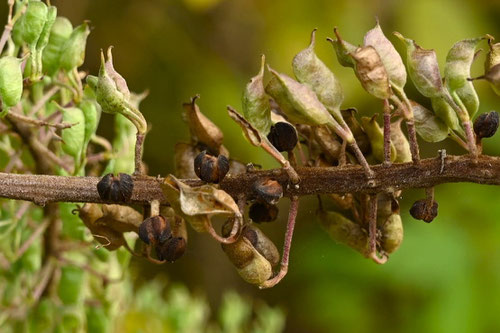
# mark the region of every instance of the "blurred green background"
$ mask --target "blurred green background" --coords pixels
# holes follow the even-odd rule
[[[201,94],[200,107],[225,133],[225,144],[235,159],[261,164],[269,168],[278,166],[259,150],[250,146],[243,138],[237,125],[228,118],[224,107],[229,104],[241,110],[241,92],[247,80],[257,72],[261,54],[266,54],[268,63],[280,71],[291,74],[291,61],[294,55],[308,44],[311,30],[318,27],[317,53],[342,81],[346,97],[344,107],[353,106],[368,114],[381,111],[381,103],[364,92],[351,70],[337,65],[331,45],[323,40],[333,34],[333,27],[338,26],[344,38],[355,44],[361,43],[364,33],[375,25],[375,17],[379,18],[382,28],[399,50],[401,45],[390,33],[396,30],[415,40],[424,48],[435,48],[442,66],[448,50],[456,41],[489,33],[500,38],[500,2],[491,0],[458,1],[454,0],[383,1],[349,0],[332,1],[270,0],[53,0],[61,15],[67,16],[75,25],[85,19],[90,20],[94,28],[89,38],[85,69],[94,74],[98,71],[99,49],[114,45],[115,68],[126,78],[131,89],[138,92],[149,88],[150,94],[141,109],[152,128],[145,142],[145,158],[151,175],[173,173],[173,148],[175,143],[189,139],[187,127],[181,119],[181,104],[197,93]],[[144,286],[159,275],[166,275],[168,280],[184,284],[190,291],[205,294],[213,309],[221,306],[223,292],[234,290],[248,299],[261,300],[286,311],[286,332],[500,332],[500,326],[500,189],[470,184],[449,184],[437,187],[436,196],[439,206],[439,217],[430,225],[412,219],[407,212],[414,200],[423,197],[423,190],[405,191],[401,200],[405,233],[404,243],[386,265],[378,266],[349,249],[334,243],[318,226],[313,216],[317,205],[314,198],[303,198],[291,254],[291,262],[288,276],[276,288],[262,291],[243,282],[217,244],[210,237],[190,232],[189,247],[185,256],[175,264],[159,266],[133,259],[131,270],[137,285]],[[280,220],[263,228],[281,249],[288,203],[282,199]],[[485,82],[477,82],[476,87],[481,99],[481,112],[495,110],[498,100]],[[422,156],[427,157],[437,156],[437,149],[446,148],[449,153],[463,153],[454,143],[422,144]],[[485,154],[500,155],[500,134],[485,143]],[[112,138],[112,118],[104,114],[100,128],[102,135]],[[425,105],[429,105],[408,82],[408,95]],[[473,67],[473,76],[481,75],[484,53]]]

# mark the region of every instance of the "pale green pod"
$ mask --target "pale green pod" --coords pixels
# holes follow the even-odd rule
[[[359,48],[353,53],[351,55],[355,64],[354,70],[357,77],[365,90],[376,98],[383,99],[388,99],[392,93],[390,86],[388,74],[380,57],[374,47],[370,46],[364,46]]]
[[[286,115],[292,114],[291,118],[296,119],[300,119],[300,122],[307,122],[307,118],[303,117],[294,107],[289,100],[286,92],[282,85],[277,77],[273,76],[269,81],[265,88],[266,93],[271,96],[274,100],[279,106],[280,110]]]
[[[65,43],[69,38],[73,30],[73,27],[71,23],[67,18],[63,17],[57,17],[52,27],[49,37],[48,43],[43,52],[42,62],[43,66],[43,71],[50,76],[54,75],[60,67],[60,59],[63,47]]]
[[[87,38],[90,33],[89,23],[85,22],[74,29],[68,39],[64,44],[62,50],[60,60],[60,64],[61,68],[69,72],[76,68],[80,67],[84,63],[85,55],[85,51]]]
[[[317,216],[319,218],[321,225],[333,240],[337,242],[348,246],[365,256],[366,256],[369,251],[369,244],[367,234],[360,225],[343,216],[342,214],[332,211],[318,211]]]
[[[13,27],[11,34],[12,39],[16,46],[18,47],[22,46],[22,45],[24,41],[23,36],[24,22],[23,24],[24,19],[24,15],[22,15],[16,22]]]
[[[448,137],[449,130],[448,126],[431,111],[427,109],[421,105],[417,103],[412,101],[412,105],[414,116],[414,120],[417,133],[427,142],[438,142],[442,141]]]
[[[264,77],[265,57],[263,54],[261,60],[261,65],[259,73],[251,79],[249,83],[246,86],[242,98],[243,114],[246,120],[257,130],[265,135],[269,132],[271,125],[271,109],[269,101],[269,97],[265,92],[263,79]]]
[[[432,108],[436,116],[446,124],[451,129],[460,133],[463,133],[463,129],[462,129],[458,118],[456,113],[448,103],[442,98],[437,97],[435,98],[431,98],[431,102]]]
[[[24,42],[30,46],[30,48],[34,48],[43,30],[47,17],[48,9],[47,5],[43,2],[38,2],[30,1],[27,6],[26,11],[24,15],[23,21],[22,34]]]
[[[390,254],[396,251],[400,246],[403,240],[404,235],[403,232],[403,225],[402,220],[400,214],[394,213],[388,217],[385,223],[382,228],[382,232],[381,247],[386,253]]]
[[[374,47],[381,59],[388,74],[391,85],[398,87],[400,90],[404,88],[407,78],[406,70],[401,57],[390,41],[384,34],[380,26],[378,20],[375,27],[366,33],[364,37],[364,45]]]
[[[391,142],[394,146],[396,151],[396,158],[393,162],[400,163],[412,162],[412,157],[409,143],[401,128],[402,117],[396,121],[391,124],[391,132],[390,130],[391,138]]]
[[[311,35],[310,45],[295,56],[292,63],[294,74],[299,82],[306,85],[314,91],[319,100],[333,116],[337,121],[342,122],[342,117],[340,107],[343,101],[344,97],[343,91],[340,82],[333,73],[317,56],[314,50],[316,28]]]
[[[101,113],[101,109],[99,105],[93,100],[86,99],[81,102],[79,106],[82,111],[84,115],[85,121],[84,149],[86,147],[90,140],[95,133],[97,129],[99,122]]]
[[[426,50],[417,45],[414,40],[408,39],[396,31],[395,35],[402,41],[403,41],[407,49],[407,67],[408,73],[417,90],[424,96],[430,98],[442,96],[443,86],[436,54],[434,50]]]
[[[36,43],[35,47],[30,47],[31,51],[30,57],[32,62],[32,72],[30,76],[32,81],[38,81],[43,75],[43,66],[42,57],[43,51],[48,43],[49,38],[51,29],[54,23],[57,16],[57,8],[51,5],[48,9],[47,15],[43,29]]]
[[[5,115],[10,107],[14,106],[20,102],[23,90],[23,75],[21,69],[21,64],[22,60],[11,56],[7,56],[0,58],[0,97],[2,101],[2,109],[1,116]]]
[[[134,161],[135,153],[136,133],[137,131],[135,127],[127,118],[120,114],[116,114],[114,122],[115,136],[112,144],[113,150],[116,155],[114,162],[113,172],[118,173],[120,172],[130,174],[134,171],[135,166]]]
[[[354,68],[354,62],[350,54],[356,51],[358,47],[350,43],[343,40],[340,35],[337,28],[335,26],[334,30],[337,40],[333,40],[332,38],[327,38],[327,41],[331,42],[335,52],[338,61],[342,66]]]
[[[283,108],[281,109],[290,119],[293,123],[301,123],[311,125],[315,125],[332,124],[333,119],[326,108],[318,99],[315,93],[307,86],[296,81],[284,74],[281,74],[270,68],[268,69],[277,79],[286,95],[286,97],[293,109]],[[280,95],[283,96],[283,91]],[[271,96],[275,97],[272,93]]]
[[[488,38],[489,50],[486,57],[484,66],[485,72],[486,74],[493,67],[498,64],[500,64],[500,43],[492,43],[493,38],[490,35],[490,38]]]
[[[384,162],[384,136],[382,128],[379,125],[376,120],[377,114],[372,117],[361,117],[361,122],[364,130],[368,137],[370,141],[372,150],[372,154],[378,162]],[[391,162],[395,161],[397,157],[397,152],[395,147],[392,141],[390,146],[391,154]]]
[[[79,161],[82,150],[84,146],[85,134],[85,118],[84,114],[81,109],[75,107],[71,107],[62,109],[63,115],[63,121],[67,123],[73,124],[73,126],[62,130],[62,135],[61,135],[63,143],[62,146],[64,152],[69,155],[73,157],[75,161]]]

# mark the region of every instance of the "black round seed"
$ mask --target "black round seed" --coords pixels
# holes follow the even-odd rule
[[[97,186],[97,190],[101,199],[108,201],[121,201],[126,202],[130,200],[132,195],[133,187],[133,180],[131,176],[127,174],[121,173],[116,177],[111,173],[106,175],[98,182]]]
[[[428,203],[426,199],[422,199],[416,201],[412,206],[410,210],[410,215],[414,218],[429,223],[433,221],[438,214],[438,203],[434,200],[431,206],[432,207],[428,207]]]
[[[179,259],[184,253],[186,249],[187,241],[182,237],[173,237],[166,242],[158,245],[156,248],[157,255],[160,260],[164,260],[169,262],[173,262]]]
[[[170,222],[162,216],[160,215],[147,218],[141,224],[139,228],[139,236],[141,240],[147,244],[152,244],[163,243],[169,240],[172,236]]]
[[[293,150],[297,143],[298,139],[297,132],[293,125],[286,122],[278,122],[274,125],[271,128],[267,138],[276,149],[281,152]]]
[[[256,202],[250,206],[249,212],[249,216],[253,222],[259,223],[264,222],[271,222],[276,220],[279,211],[277,205],[270,205],[266,203],[262,202]]]
[[[197,155],[194,161],[194,170],[197,176],[202,180],[206,182],[213,183],[218,183],[222,181],[229,170],[229,161],[225,156],[221,155],[217,157],[210,155],[205,151],[203,151]]]
[[[490,112],[484,113],[478,116],[474,123],[474,131],[479,139],[492,137],[496,132],[499,126],[499,115],[495,110]]]

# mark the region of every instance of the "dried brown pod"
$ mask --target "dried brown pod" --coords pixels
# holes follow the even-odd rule
[[[172,237],[163,243],[157,245],[156,250],[157,255],[159,260],[164,260],[168,262],[173,262],[177,260],[182,257],[185,252],[187,244],[186,240],[182,237]]]
[[[433,221],[438,214],[438,203],[433,200],[431,205],[429,208],[428,200],[424,199],[416,201],[412,206],[410,210],[410,215],[414,218],[429,223]]]
[[[293,125],[287,122],[278,122],[272,126],[268,135],[267,136],[268,139],[275,148],[280,152],[291,151],[294,149],[298,141],[298,137],[297,132]]]
[[[478,139],[487,138],[492,137],[496,132],[498,128],[499,124],[499,115],[495,110],[490,112],[484,113],[478,116],[473,125],[474,131]]]
[[[268,203],[272,205],[276,204],[283,195],[283,189],[281,185],[275,180],[271,179],[262,179],[256,181],[253,185],[253,189],[257,197]]]
[[[133,180],[131,176],[124,173],[120,173],[116,176],[110,173],[104,176],[97,184],[97,190],[101,199],[107,201],[125,202],[129,201],[132,195],[133,187]]]
[[[221,182],[229,170],[229,161],[224,155],[220,155],[217,157],[210,155],[205,151],[203,151],[195,157],[194,164],[194,170],[197,176],[202,180],[206,182],[213,183],[217,183]]]
[[[266,222],[271,222],[276,220],[278,216],[279,210],[277,206],[258,201],[252,204],[249,209],[249,216],[252,221],[257,223]]]
[[[158,216],[153,216],[146,219],[142,222],[139,228],[139,236],[142,241],[147,244],[152,244],[163,243],[172,237],[172,234],[170,225],[170,221],[160,215],[156,215]]]

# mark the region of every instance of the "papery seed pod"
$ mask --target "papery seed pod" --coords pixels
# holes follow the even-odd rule
[[[451,129],[461,134],[465,135],[459,121],[458,117],[456,113],[450,105],[443,99],[439,97],[434,97],[436,98],[431,98],[432,109],[437,117],[441,120]],[[412,102],[413,107],[417,103]]]
[[[335,241],[348,246],[352,248],[365,256],[367,255],[369,246],[368,241],[367,233],[363,231],[362,227],[358,224],[345,217],[339,213],[332,211],[320,211],[316,214],[322,226],[330,236]]]
[[[358,47],[350,43],[343,40],[340,35],[337,28],[335,26],[334,30],[337,40],[334,40],[330,38],[327,38],[327,41],[331,42],[337,57],[338,62],[345,67],[354,67],[354,62],[350,54],[354,52]]]
[[[496,132],[498,128],[499,124],[499,114],[495,111],[491,111],[491,112],[480,114],[474,122],[474,126],[473,127],[477,137],[479,139],[492,137]]]
[[[63,113],[63,121],[72,125],[71,127],[63,129],[61,135],[63,143],[62,147],[64,152],[69,155],[73,157],[76,163],[79,163],[81,154],[85,143],[85,117],[83,111],[79,108],[73,107],[68,108],[59,108]]]
[[[475,78],[476,79],[483,79],[487,80],[494,91],[497,95],[500,95],[500,63],[491,68],[485,75]]]
[[[391,124],[391,129],[390,134],[391,138],[391,142],[394,146],[396,151],[396,158],[393,162],[400,163],[412,162],[412,157],[410,147],[408,140],[402,131],[401,126],[402,118]]]
[[[496,65],[500,64],[500,43],[493,43],[493,38],[492,36],[488,36],[488,40],[489,50],[486,57],[484,65],[485,73],[489,72],[490,69]]]
[[[199,152],[197,149],[190,144],[184,143],[177,143],[174,148],[174,160],[175,164],[176,176],[182,179],[195,179],[197,176],[194,170],[194,161]]]
[[[271,127],[267,138],[276,149],[281,152],[287,151],[292,151],[297,144],[298,140],[297,132],[294,126],[286,122],[278,122]]]
[[[159,260],[164,260],[168,262],[173,262],[177,261],[181,257],[182,257],[185,252],[187,244],[186,240],[182,237],[172,237],[165,242],[157,245],[156,248],[156,252]]]
[[[275,205],[270,205],[266,203],[258,201],[252,204],[249,209],[249,216],[252,221],[258,223],[275,221],[277,219],[279,211],[278,207]]]
[[[57,17],[51,29],[49,38],[48,43],[43,52],[42,62],[43,66],[43,71],[49,75],[49,76],[53,76],[60,67],[60,60],[62,52],[63,47],[65,43],[69,38],[73,30],[73,27],[71,23],[67,18],[63,17]]]
[[[392,93],[389,82],[389,77],[380,57],[374,47],[370,46],[363,46],[365,47],[358,48],[352,55],[355,65],[354,69],[357,77],[365,90],[376,98],[383,99],[388,99]]]
[[[313,133],[315,141],[319,144],[323,152],[329,156],[334,159],[338,159],[342,150],[342,144],[338,140],[334,134],[330,132],[330,130],[325,126],[315,126],[313,129]]]
[[[448,137],[449,130],[447,125],[441,121],[441,119],[435,116],[433,112],[427,109],[421,105],[415,102],[411,101],[413,112],[415,125],[417,133],[427,142],[438,142],[442,141]]]
[[[23,38],[24,42],[30,46],[35,46],[42,32],[44,25],[46,21],[47,17],[48,8],[46,4],[40,1],[30,1],[27,6],[23,21]]]
[[[143,214],[140,213],[133,208],[132,207],[114,204],[103,204],[101,208],[103,215],[107,220],[107,226],[116,231],[121,233],[128,232],[138,232],[140,226],[143,221]]]
[[[197,176],[202,180],[206,182],[213,183],[218,183],[222,181],[229,170],[229,162],[225,156],[219,155],[217,158],[213,156],[206,153],[206,150],[197,155],[194,161],[194,170]]]
[[[414,40],[408,39],[396,31],[395,35],[406,45],[407,51],[407,65],[408,73],[417,90],[423,95],[428,98],[439,97],[442,95],[443,87],[442,80],[436,55],[435,50],[426,50],[417,45]]]
[[[381,229],[382,234],[381,241],[381,246],[382,250],[388,254],[395,252],[400,246],[403,240],[403,227],[402,220],[400,214],[391,214],[387,219],[383,225]]]
[[[272,205],[276,204],[283,195],[283,189],[281,185],[276,180],[270,179],[263,179],[261,180],[257,180],[253,185],[253,190],[257,197],[268,203]]]
[[[254,248],[265,258],[269,261],[272,267],[274,267],[278,265],[280,258],[279,252],[274,244],[260,229],[255,226],[246,226],[242,232],[242,236],[248,239]]]
[[[22,97],[23,85],[23,75],[21,69],[21,60],[11,56],[5,56],[0,59],[0,95],[2,103],[2,111],[0,114],[3,115],[7,113],[9,108],[19,103]]]
[[[371,153],[371,147],[369,139],[367,135],[358,121],[355,116],[355,114],[358,111],[354,108],[350,108],[341,111],[346,123],[350,129],[353,134],[356,141],[360,149],[365,156]]]
[[[299,82],[305,84],[315,93],[319,100],[336,119],[340,122],[342,118],[340,111],[340,107],[343,101],[344,97],[343,91],[340,82],[333,73],[317,56],[314,50],[316,28],[311,34],[311,38],[310,45],[295,56],[292,63],[294,74]]]
[[[97,184],[97,188],[99,195],[102,200],[111,201],[121,201],[125,202],[129,201],[132,195],[133,187],[133,180],[131,176],[124,173],[120,173],[116,178],[113,174],[108,174],[103,177]]]
[[[373,155],[377,161],[382,162],[384,161],[384,137],[383,132],[376,120],[377,114],[372,117],[362,117],[361,120],[362,125],[368,137],[369,137]],[[397,153],[394,145],[391,141],[390,150],[391,148],[391,162],[394,162],[397,157]]]
[[[438,203],[435,201],[432,202],[432,207],[428,207],[428,202],[425,198],[414,202],[410,210],[410,215],[414,218],[418,220],[422,220],[428,223],[432,222],[438,214]]]
[[[156,215],[158,216],[153,216],[146,219],[142,222],[139,228],[139,236],[142,241],[147,244],[152,244],[163,243],[170,239],[172,235],[170,224],[170,221],[160,215]]]
[[[271,122],[270,113],[271,109],[269,101],[269,97],[265,92],[263,80],[264,75],[265,57],[266,56],[262,55],[261,62],[261,67],[259,73],[251,79],[249,83],[246,86],[242,97],[243,113],[244,117],[261,133],[268,133],[271,126]]]
[[[70,36],[63,45],[60,57],[60,64],[61,68],[69,72],[70,71],[81,66],[84,62],[85,56],[85,51],[87,38],[90,33],[90,29],[88,23],[84,22],[73,30]]]

